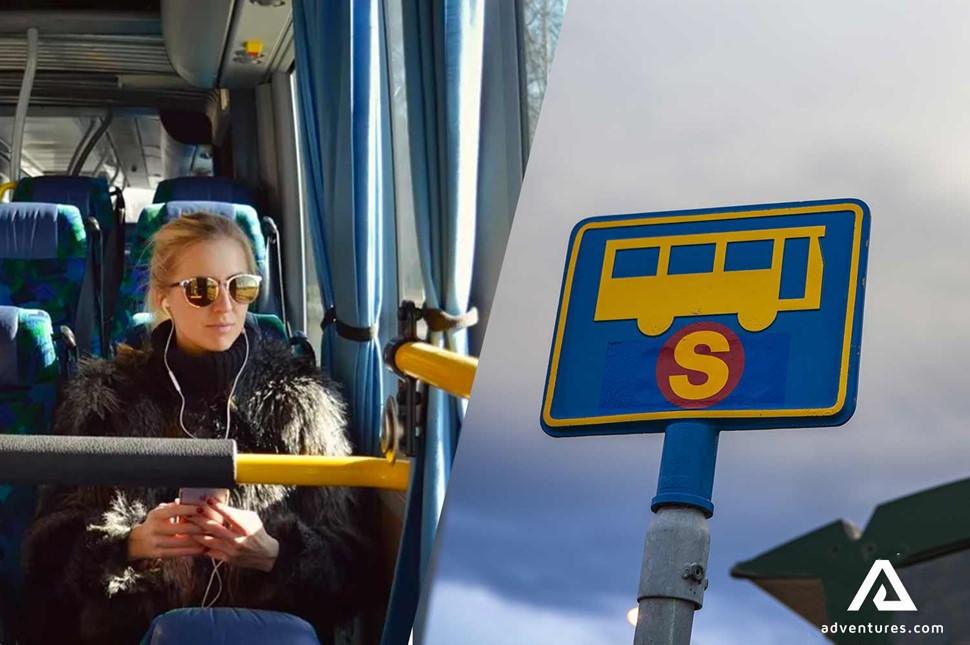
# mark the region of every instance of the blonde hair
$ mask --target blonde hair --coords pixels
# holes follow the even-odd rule
[[[146,310],[154,315],[153,327],[170,317],[159,305],[159,295],[165,292],[170,284],[180,256],[186,249],[200,242],[228,239],[237,242],[243,248],[247,264],[247,269],[250,273],[257,274],[258,270],[250,240],[239,226],[230,218],[205,212],[198,212],[179,217],[166,224],[153,235],[151,242],[151,254],[148,286],[145,304]]]

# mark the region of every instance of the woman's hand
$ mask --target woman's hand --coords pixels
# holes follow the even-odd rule
[[[261,520],[255,512],[237,509],[209,498],[207,512],[190,517],[191,522],[201,529],[203,535],[193,534],[191,539],[207,549],[206,555],[235,566],[256,569],[267,572],[272,570],[279,552],[279,542],[265,531]]]
[[[206,550],[191,538],[204,532],[198,525],[185,521],[185,518],[199,515],[200,511],[199,507],[192,505],[181,505],[177,499],[175,503],[162,503],[149,512],[144,522],[134,527],[130,532],[128,538],[128,560],[181,557],[202,555]]]

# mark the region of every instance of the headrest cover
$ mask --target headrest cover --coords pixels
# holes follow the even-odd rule
[[[156,645],[201,645],[216,642],[268,642],[287,643],[291,645],[320,645],[312,626],[304,620],[294,615],[273,611],[219,607],[210,609],[194,608],[175,609],[155,617],[146,634],[146,641]]]
[[[31,202],[0,203],[0,259],[63,259],[86,256],[86,236],[82,219],[79,210],[72,206]]]
[[[175,218],[201,211],[226,217],[231,219],[239,225],[250,240],[257,263],[262,263],[266,261],[266,244],[256,211],[249,205],[210,201],[173,201],[162,205],[162,222],[168,222]]]
[[[153,201],[159,203],[172,201],[197,200],[216,201],[250,205],[254,205],[254,201],[251,191],[245,186],[231,179],[220,177],[180,177],[163,181],[158,184]]]
[[[77,208],[84,217],[95,216],[101,223],[107,217],[110,222],[111,203],[107,180],[100,177],[50,175],[24,178],[18,184],[14,193],[13,201],[27,201],[71,205]]]
[[[175,218],[198,212],[205,212],[223,216],[234,220],[236,211],[235,205],[231,203],[211,201],[171,201],[166,203],[164,208],[165,212],[164,220],[168,221]]]
[[[17,372],[17,363],[16,338],[18,330],[18,309],[14,307],[0,306],[0,386],[18,385]]]
[[[50,317],[45,311],[33,309],[21,309],[16,307],[0,306],[0,386],[30,386],[45,378],[44,371],[56,370],[56,359],[52,336],[53,332]],[[46,378],[51,379],[51,373],[47,373]]]

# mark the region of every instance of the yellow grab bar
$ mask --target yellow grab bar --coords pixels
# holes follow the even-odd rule
[[[241,484],[262,484],[312,486],[338,486],[380,488],[403,491],[407,489],[410,471],[410,462],[406,459],[399,459],[392,465],[385,458],[362,457],[338,457],[262,454],[238,454],[236,458],[236,483]]]
[[[397,347],[392,358],[398,370],[407,375],[425,382],[460,397],[466,398],[470,396],[478,364],[477,358],[460,354],[423,342],[406,342]]]
[[[15,189],[17,185],[17,182],[7,182],[0,185],[0,200],[2,200],[7,191]]]

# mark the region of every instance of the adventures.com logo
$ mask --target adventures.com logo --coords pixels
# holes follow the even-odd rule
[[[878,612],[916,612],[917,608],[890,561],[882,559],[875,561],[848,608],[850,612],[858,612],[870,596]],[[862,635],[889,634],[943,634],[943,625],[917,625],[911,626],[896,624],[841,624],[837,622],[830,625],[822,625],[821,633],[827,635],[845,634]],[[887,600],[889,593],[885,584],[880,584],[874,595],[872,592],[882,573],[896,596],[897,600]]]
[[[889,560],[881,559],[875,561],[868,574],[848,608],[848,611],[859,611],[865,601],[869,596],[871,589],[875,585],[880,573],[884,573],[899,600],[886,600],[888,593],[885,585],[881,585],[873,598],[873,602],[878,611],[917,611],[916,607],[895,570]]]

